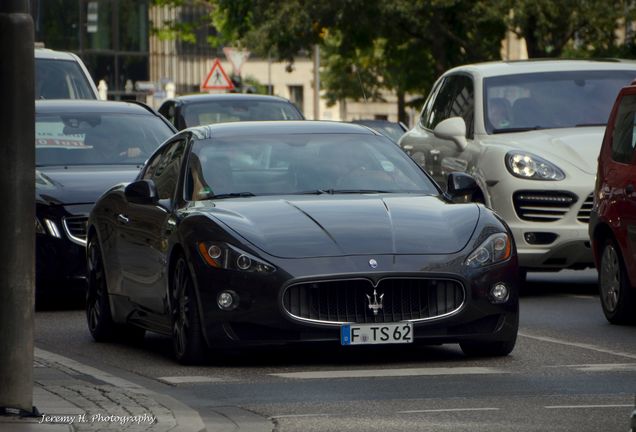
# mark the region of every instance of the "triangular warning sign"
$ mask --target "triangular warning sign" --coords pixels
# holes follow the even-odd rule
[[[202,90],[230,90],[234,89],[234,86],[231,80],[230,80],[222,67],[220,62],[218,58],[216,58],[210,71],[206,78],[201,87]]]

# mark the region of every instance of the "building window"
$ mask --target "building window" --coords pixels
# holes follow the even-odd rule
[[[289,98],[292,103],[294,103],[301,112],[304,113],[304,89],[302,85],[288,85],[289,94]]]

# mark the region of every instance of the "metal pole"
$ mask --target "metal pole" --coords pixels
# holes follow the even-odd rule
[[[314,47],[314,106],[314,120],[320,120],[320,76],[319,72],[320,66],[320,50],[319,45],[316,44]]]
[[[0,201],[6,209],[0,213],[0,238],[2,242],[0,249],[0,415],[21,415],[34,413],[33,400],[34,283],[35,279],[34,262],[35,217],[34,128],[35,107],[34,98],[34,30],[27,0],[1,0],[0,5],[0,51],[4,59],[0,62],[0,92],[2,99],[0,106],[0,128],[3,132],[3,138],[0,144]]]

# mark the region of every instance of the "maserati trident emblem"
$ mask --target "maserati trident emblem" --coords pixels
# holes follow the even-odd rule
[[[372,298],[369,294],[365,294],[369,303],[367,307],[373,311],[374,316],[378,315],[379,310],[383,309],[383,298],[384,294],[380,294],[378,297],[377,291],[374,289]]]
[[[378,264],[376,260],[374,259],[370,259],[369,262],[369,266],[373,269],[377,268]]]

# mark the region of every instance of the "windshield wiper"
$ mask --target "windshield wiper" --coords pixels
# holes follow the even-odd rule
[[[329,189],[324,192],[331,194],[362,194],[383,193],[391,193],[391,191],[384,190],[364,189]]]
[[[239,192],[237,193],[230,193],[211,195],[205,198],[208,199],[222,199],[226,198],[247,197],[251,197],[256,196],[254,193],[250,192]]]
[[[575,127],[598,127],[600,126],[605,127],[606,125],[606,123],[584,123],[580,124],[576,124]]]
[[[509,128],[493,129],[492,134],[508,133],[523,132],[536,130],[547,129],[546,127],[536,126],[532,127],[525,127]]]

